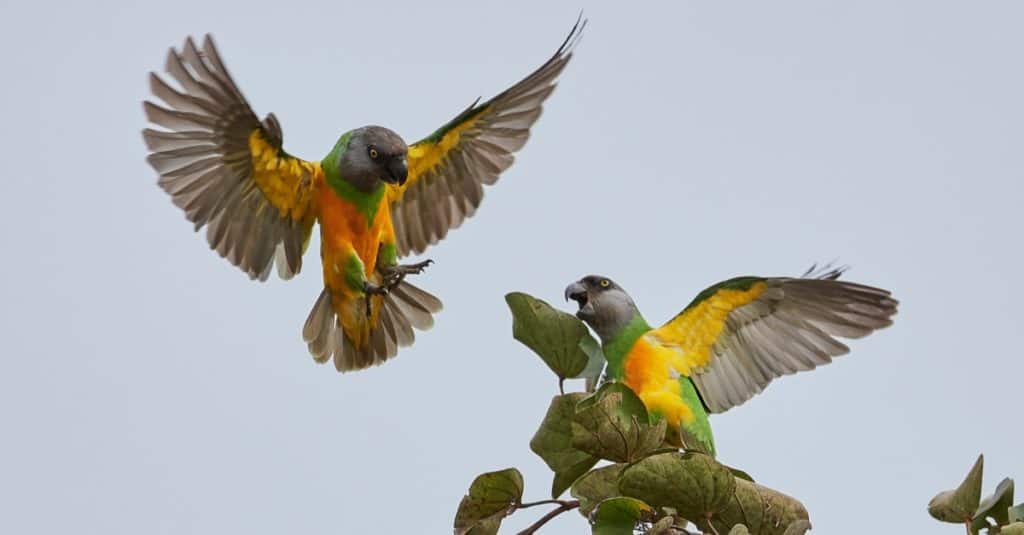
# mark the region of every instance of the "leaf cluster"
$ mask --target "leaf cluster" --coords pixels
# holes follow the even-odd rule
[[[1014,483],[1012,479],[1006,478],[1001,481],[991,495],[981,500],[984,462],[984,456],[980,455],[959,487],[939,493],[929,502],[928,509],[930,516],[940,521],[964,525],[970,535],[985,533],[989,535],[1024,535],[1024,503],[1013,506]]]
[[[669,535],[692,534],[691,528],[712,534],[799,535],[810,529],[807,511],[798,500],[753,482],[744,472],[727,467],[705,453],[680,450],[666,443],[667,422],[651,416],[635,393],[623,383],[607,382],[593,391],[605,363],[599,346],[580,320],[526,294],[516,293],[505,296],[513,315],[513,336],[537,354],[559,379],[560,394],[554,397],[529,447],[552,469],[551,500],[523,503],[523,477],[513,468],[477,476],[460,505],[455,520],[455,535],[492,535],[498,532],[502,519],[517,510],[543,504],[558,506],[521,534],[531,534],[553,516],[575,508],[585,517],[595,535]],[[564,393],[564,380],[574,378],[587,379],[587,392]],[[568,490],[574,500],[558,499]]]

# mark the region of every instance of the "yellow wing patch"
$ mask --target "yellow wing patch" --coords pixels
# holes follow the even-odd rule
[[[673,361],[673,365],[679,373],[690,377],[693,370],[707,365],[710,360],[712,347],[719,338],[726,324],[726,320],[730,312],[757,299],[767,288],[766,282],[760,281],[753,284],[746,290],[723,288],[679,314],[676,318],[650,333],[660,345],[673,349],[678,355]]]
[[[255,129],[249,137],[249,143],[254,181],[267,199],[279,212],[281,216],[297,221],[305,220],[312,215],[309,210],[315,194],[314,181],[321,174],[319,164],[287,156],[267,141],[261,129]]]
[[[479,117],[487,110],[487,105],[474,111],[464,119],[447,129],[439,139],[433,136],[413,144],[408,148],[408,175],[406,183],[401,186],[390,186],[388,192],[388,198],[391,203],[400,200],[406,191],[429,173],[429,171],[442,164],[451,151],[455,149],[458,145],[463,133],[474,125]]]

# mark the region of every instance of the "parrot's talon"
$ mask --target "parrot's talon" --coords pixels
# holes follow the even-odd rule
[[[363,282],[363,293],[370,295],[387,295],[389,291],[386,286],[379,286],[368,282]]]
[[[428,259],[417,263],[389,266],[382,266],[380,271],[384,274],[385,287],[390,290],[398,286],[404,279],[408,275],[419,275],[430,265],[434,263],[432,259]]]

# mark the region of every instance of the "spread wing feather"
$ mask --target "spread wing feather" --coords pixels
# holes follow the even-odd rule
[[[166,130],[144,129],[143,136],[150,153],[148,161],[160,176],[158,183],[198,230],[206,225],[210,247],[255,279],[266,280],[276,257],[279,275],[287,280],[300,270],[302,253],[315,218],[312,201],[320,166],[288,155],[281,149],[282,133],[277,119],[271,114],[261,123],[228,73],[210,36],[205,37],[201,50],[189,37],[180,51],[171,48],[164,69],[179,87],[175,88],[154,73],[150,73],[151,93],[165,105],[144,101],[144,110],[149,121]]]
[[[409,173],[407,181],[403,186],[391,186],[389,193],[399,255],[420,254],[429,246],[438,242],[475,212],[483,197],[485,185],[492,185],[514,161],[514,153],[521,149],[528,139],[531,127],[540,116],[543,103],[554,90],[557,78],[572,57],[572,52],[587,22],[578,20],[569,35],[554,55],[538,69],[510,88],[481,105],[476,102],[428,137],[408,147]]]
[[[720,283],[705,290],[683,312],[650,334],[659,344],[677,351],[680,355],[679,372],[691,376],[709,412],[722,412],[742,403],[759,392],[775,378],[820,366],[850,350],[835,337],[858,338],[891,324],[899,303],[885,290],[838,280],[842,270],[832,270],[818,277],[804,278],[776,278],[742,277]]]

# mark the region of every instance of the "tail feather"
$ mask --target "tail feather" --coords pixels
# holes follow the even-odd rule
[[[393,289],[392,294],[397,300],[396,302],[400,309],[408,319],[412,326],[419,330],[429,330],[433,325],[433,313],[440,311],[441,303],[437,298],[413,286],[407,284],[403,284]]]
[[[377,324],[370,326],[370,334],[365,343],[358,346],[346,335],[333,306],[330,289],[325,288],[314,304],[303,328],[303,336],[315,361],[321,364],[333,359],[336,369],[340,372],[355,371],[378,365],[397,355],[399,348],[411,345],[415,339],[414,329],[425,331],[434,325],[433,315],[442,309],[442,302],[434,296],[404,281],[382,299],[377,316]]]
[[[414,340],[414,332],[412,326],[406,317],[395,303],[394,300],[389,299],[384,301],[383,309],[386,315],[386,325],[393,329],[396,342],[399,347],[405,347],[411,345]]]
[[[337,325],[336,317],[332,304],[330,291],[326,287],[316,301],[308,316],[303,328],[303,336],[315,361],[319,363],[325,363],[330,359],[333,352],[332,343]]]

